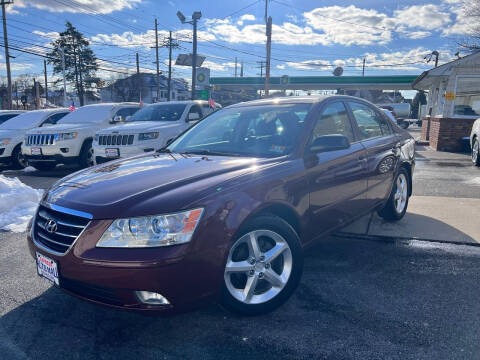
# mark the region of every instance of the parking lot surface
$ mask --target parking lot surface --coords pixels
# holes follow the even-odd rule
[[[480,295],[480,248],[460,245],[433,244],[415,241],[405,242],[380,242],[330,237],[307,252],[303,280],[293,297],[276,312],[257,317],[237,317],[215,305],[199,311],[168,318],[148,317],[92,305],[65,294],[37,276],[34,261],[27,253],[24,234],[0,233],[0,260],[2,264],[0,279],[0,352],[5,359],[47,358],[52,359],[115,359],[124,358],[159,359],[280,359],[474,359],[480,357],[480,306],[478,302]]]

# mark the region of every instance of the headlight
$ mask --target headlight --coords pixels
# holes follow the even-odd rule
[[[147,133],[140,133],[139,136],[139,140],[150,140],[158,138],[159,134],[159,132],[151,132]]]
[[[4,146],[9,144],[11,140],[11,138],[3,138],[1,139],[0,140],[0,146],[4,145],[2,146]]]
[[[61,141],[62,140],[68,140],[75,139],[78,135],[78,133],[76,132],[72,132],[68,133],[62,133],[58,134],[58,138],[57,139]]]
[[[130,248],[167,246],[186,243],[190,241],[203,213],[203,208],[192,210],[174,214],[141,217],[126,219],[116,219],[105,232],[97,243],[97,247],[121,247]]]

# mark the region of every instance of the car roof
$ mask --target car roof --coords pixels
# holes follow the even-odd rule
[[[26,112],[26,110],[0,110],[0,115],[6,114],[17,113],[19,114],[22,113]]]
[[[233,108],[251,106],[269,105],[288,104],[296,104],[309,103],[311,104],[320,103],[324,101],[333,99],[344,100],[353,100],[362,101],[371,105],[376,106],[370,102],[362,98],[345,95],[313,95],[309,96],[295,96],[281,97],[261,99],[244,102],[239,103],[231,105],[225,108]]]
[[[82,106],[83,107],[107,107],[122,106],[126,105],[133,106],[140,106],[140,104],[136,102],[119,102],[115,103],[111,102],[112,103],[102,103],[90,104]],[[81,108],[80,106],[79,108]]]

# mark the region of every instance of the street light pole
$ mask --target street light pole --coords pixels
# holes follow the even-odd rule
[[[203,14],[199,11],[195,11],[192,15],[192,20],[187,22],[184,15],[178,10],[177,16],[183,24],[187,23],[193,25],[193,33],[192,66],[192,84],[191,99],[194,100],[195,98],[196,77],[197,57],[197,23]]]

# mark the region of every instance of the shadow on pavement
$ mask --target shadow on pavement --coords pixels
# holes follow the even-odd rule
[[[4,358],[94,359],[145,358],[188,359],[276,359],[281,358],[310,359],[314,358],[347,359],[357,358],[402,359],[477,358],[480,354],[480,307],[477,300],[480,295],[478,284],[480,271],[479,253],[460,253],[440,248],[426,248],[398,244],[330,238],[308,251],[303,279],[295,294],[285,305],[273,313],[257,317],[241,317],[230,314],[215,306],[196,312],[168,318],[149,317],[100,307],[75,299],[54,288],[50,288],[32,300],[16,305],[0,319],[0,350]]]

